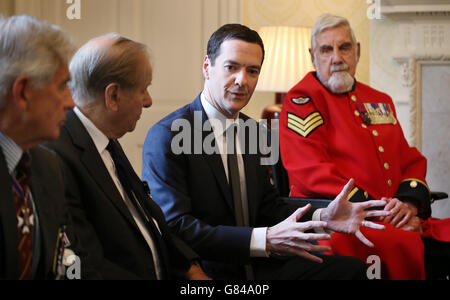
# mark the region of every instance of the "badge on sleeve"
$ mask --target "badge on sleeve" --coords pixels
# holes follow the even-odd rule
[[[288,121],[287,128],[293,131],[301,136],[305,138],[309,136],[311,133],[325,123],[320,113],[317,111],[312,113],[306,117],[304,119],[292,113],[288,113]]]
[[[396,125],[397,121],[389,104],[385,103],[357,103],[356,106],[361,118],[365,124],[370,125],[391,124]]]
[[[296,97],[298,98],[293,98],[292,97],[291,102],[297,105],[303,105],[308,103],[309,101],[310,103],[311,98],[309,97]]]

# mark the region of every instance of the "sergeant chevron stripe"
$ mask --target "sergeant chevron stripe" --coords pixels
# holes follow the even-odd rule
[[[292,113],[288,113],[288,122],[287,127],[291,130],[295,132],[305,138],[309,136],[313,131],[325,123],[320,113],[316,111],[307,116],[305,119],[303,119],[296,115]]]

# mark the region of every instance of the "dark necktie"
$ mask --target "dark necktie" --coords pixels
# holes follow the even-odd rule
[[[163,279],[167,279],[168,274],[168,270],[166,269],[167,261],[165,256],[166,250],[164,242],[155,225],[145,203],[146,200],[141,198],[142,192],[137,191],[133,188],[132,179],[132,172],[135,170],[131,170],[127,163],[127,159],[123,153],[118,142],[111,139],[106,149],[109,151],[116,167],[118,177],[127,195],[141,217],[146,226],[148,232],[157,249],[156,250],[162,273]],[[153,268],[154,275],[156,280],[156,273]]]
[[[237,131],[237,125],[233,124],[226,130],[227,159],[229,175],[229,181],[231,186],[233,198],[234,207],[235,211],[235,217],[237,226],[249,226],[248,215],[248,211],[243,210],[243,202],[241,189],[237,155],[236,147]],[[251,265],[245,265],[245,271],[247,280],[254,280],[254,275],[253,270]]]
[[[242,202],[242,196],[241,192],[240,179],[236,149],[236,134],[237,128],[235,125],[231,125],[228,129],[226,133],[227,141],[227,156],[229,175],[229,182],[231,186],[234,206],[235,212],[235,217],[237,226],[248,226],[248,224],[245,224],[244,214]]]
[[[14,201],[16,209],[16,213],[18,224],[17,228],[18,230],[18,238],[19,242],[18,246],[19,262],[19,280],[32,280],[32,235],[34,222],[30,198],[31,170],[29,156],[28,154],[24,152],[20,161],[16,168],[15,177],[11,176],[13,188]]]

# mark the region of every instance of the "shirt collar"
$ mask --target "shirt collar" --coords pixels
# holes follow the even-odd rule
[[[8,170],[11,175],[17,166],[24,152],[15,142],[2,132],[0,130],[0,147],[4,154],[8,169]]]
[[[75,113],[78,117],[88,132],[94,143],[99,153],[102,153],[106,148],[109,143],[109,139],[94,125],[92,121],[85,116],[78,108],[79,107],[75,107],[74,110]]]
[[[204,90],[201,95],[201,103],[210,122],[213,130],[215,134],[219,136],[224,134],[229,127],[233,124],[236,124],[239,129],[239,114],[237,119],[228,119],[220,112],[216,108],[212,106],[208,100],[210,96]]]

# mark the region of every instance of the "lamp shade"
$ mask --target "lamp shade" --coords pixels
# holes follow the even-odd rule
[[[290,27],[277,26],[273,27],[263,27],[258,31],[264,43],[266,53],[264,61],[256,90],[262,92],[275,92],[286,93],[306,75],[310,71],[314,70],[308,49],[310,48],[311,28],[297,27]]]

